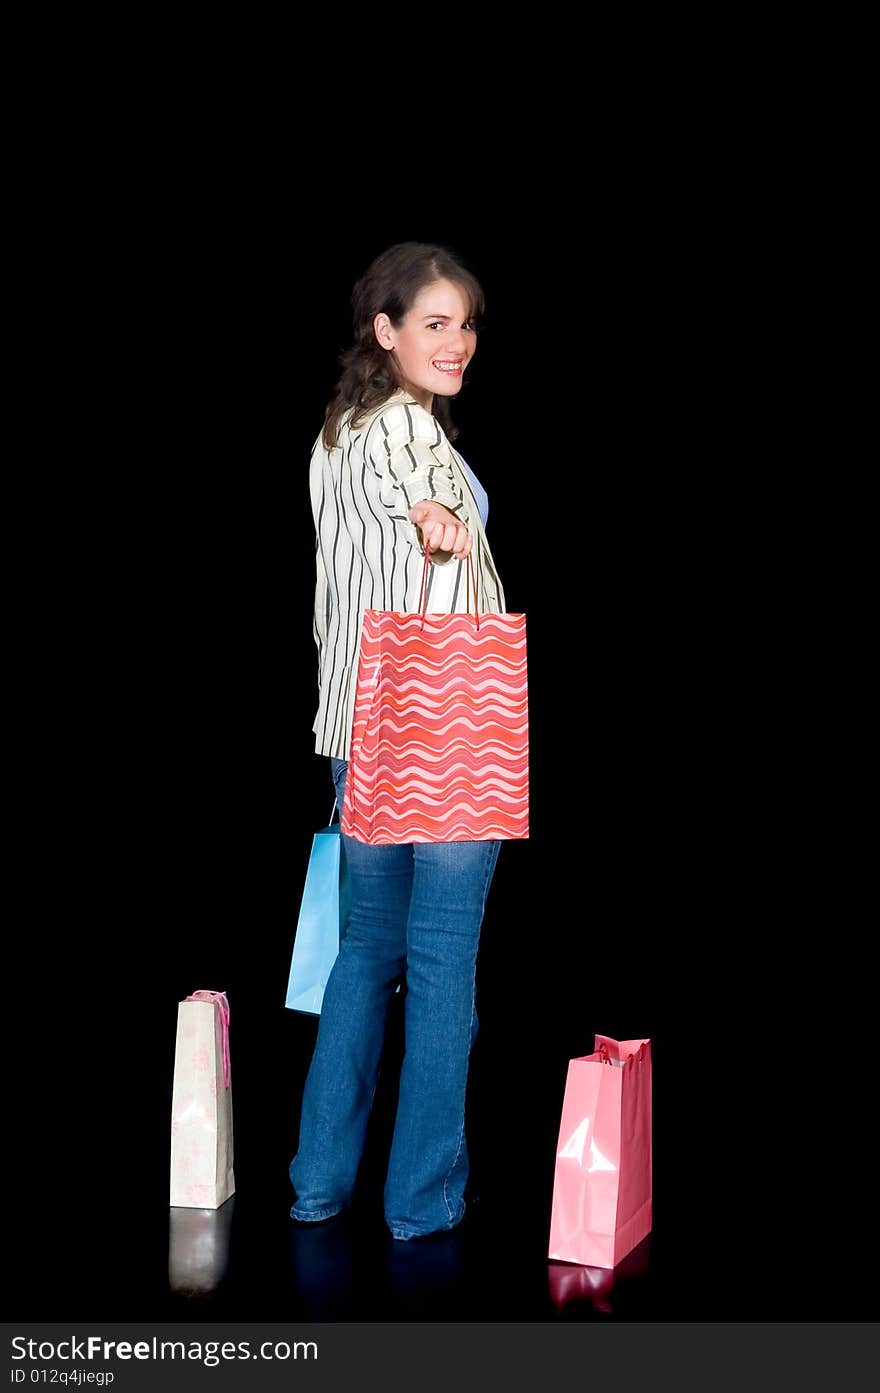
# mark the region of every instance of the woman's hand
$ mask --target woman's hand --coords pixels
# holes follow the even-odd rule
[[[463,560],[471,551],[473,539],[466,526],[445,506],[433,500],[422,500],[408,512],[409,519],[420,527],[426,549],[430,552],[448,552]]]

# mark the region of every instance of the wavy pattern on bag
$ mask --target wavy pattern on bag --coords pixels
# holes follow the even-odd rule
[[[371,844],[528,838],[528,706],[525,614],[483,613],[478,628],[472,614],[424,614],[368,610],[364,614],[346,791],[341,819],[342,832]]]

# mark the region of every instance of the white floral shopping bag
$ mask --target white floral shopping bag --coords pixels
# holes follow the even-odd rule
[[[233,1126],[229,1046],[229,1006],[225,993],[201,990],[179,1002],[171,1115],[171,1161],[170,1206],[217,1209],[235,1192],[233,1168]]]

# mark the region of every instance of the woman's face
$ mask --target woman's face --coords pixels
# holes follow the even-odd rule
[[[428,411],[432,409],[433,395],[454,396],[459,392],[467,365],[476,351],[476,331],[468,317],[468,303],[460,287],[446,279],[425,285],[418,293],[400,328],[394,328],[386,314],[376,315],[374,322],[376,337],[382,346],[395,354],[405,387]]]

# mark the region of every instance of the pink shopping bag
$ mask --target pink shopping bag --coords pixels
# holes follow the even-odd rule
[[[618,1041],[597,1033],[594,1053],[570,1060],[564,1094],[555,1165],[548,1257],[595,1267],[614,1268],[652,1229],[652,1067],[650,1039]]]

